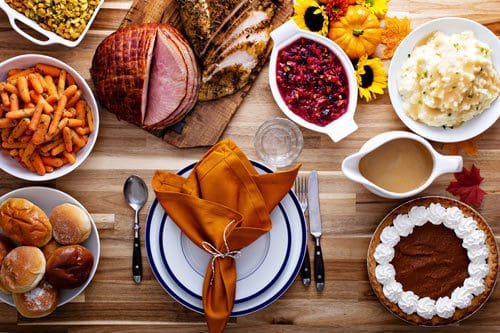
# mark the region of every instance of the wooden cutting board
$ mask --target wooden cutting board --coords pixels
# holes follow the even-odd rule
[[[162,132],[153,134],[161,137],[166,141],[174,146],[182,148],[204,146],[209,146],[214,144],[218,141],[224,130],[239,107],[245,97],[251,88],[257,74],[250,79],[248,84],[235,94],[217,100],[206,102],[198,102],[190,113],[181,122]],[[174,0],[134,0],[133,4],[122,22],[121,27],[137,23],[169,23],[176,27],[182,31],[182,27],[176,1]],[[293,12],[293,0],[282,0],[276,11],[272,24],[275,28],[285,22]],[[269,56],[271,51],[272,45],[269,45],[267,52]]]

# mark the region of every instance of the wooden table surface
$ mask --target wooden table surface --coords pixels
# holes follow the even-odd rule
[[[133,212],[123,201],[122,184],[131,173],[141,176],[149,183],[155,169],[176,170],[197,159],[205,152],[206,148],[183,150],[176,149],[159,139],[127,123],[117,121],[114,115],[101,109],[101,127],[96,146],[87,161],[71,174],[43,185],[55,187],[72,195],[92,213],[98,226],[101,239],[101,259],[96,275],[84,294],[75,301],[62,307],[46,318],[27,320],[17,314],[15,309],[7,305],[0,305],[0,331],[49,332],[207,332],[203,317],[184,308],[163,291],[148,266],[143,246],[144,280],[139,286],[134,284],[131,277],[132,229]],[[384,131],[405,129],[392,109],[386,94],[369,105],[360,101],[355,118],[360,130],[336,145],[326,136],[304,129],[305,146],[300,158],[304,174],[313,169],[319,170],[321,208],[323,224],[323,246],[326,274],[326,286],[323,292],[317,292],[314,287],[304,288],[298,278],[282,297],[270,306],[254,314],[239,318],[228,325],[227,332],[339,332],[362,331],[408,332],[420,330],[395,318],[378,302],[369,285],[366,269],[366,251],[372,233],[383,215],[403,201],[385,200],[371,194],[361,186],[346,179],[340,171],[341,160],[358,149],[366,140]],[[22,38],[11,29],[4,14],[0,14],[0,60],[27,53],[42,53],[57,57],[77,69],[86,79],[90,79],[89,68],[94,51],[99,42],[117,28],[131,4],[129,0],[106,0],[87,36],[79,47],[71,49],[60,46],[39,47]],[[480,21],[500,36],[500,0],[443,0],[391,0],[390,14],[410,16],[413,28],[433,18],[448,16],[461,16]],[[259,125],[266,120],[281,115],[272,98],[268,85],[266,67],[224,133],[224,137],[231,137],[251,158],[255,158],[253,137]],[[500,127],[497,123],[485,133],[485,137],[480,143],[480,155],[475,158],[465,157],[465,166],[470,167],[473,161],[480,169],[485,179],[483,187],[488,193],[480,209],[496,234],[500,236]],[[457,326],[435,330],[449,332],[500,331],[500,288],[496,289],[488,302],[476,315]],[[22,181],[0,171],[0,195],[20,187],[36,184]],[[445,190],[453,175],[446,175],[437,179],[422,195],[449,195]],[[148,204],[140,216],[142,227],[153,196],[150,192]]]

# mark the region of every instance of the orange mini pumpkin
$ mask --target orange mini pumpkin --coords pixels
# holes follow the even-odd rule
[[[328,37],[339,45],[347,54],[352,59],[357,59],[364,55],[371,55],[375,50],[377,46],[381,41],[382,30],[378,18],[365,7],[357,5],[349,7],[346,14],[339,21],[331,23],[329,28]]]

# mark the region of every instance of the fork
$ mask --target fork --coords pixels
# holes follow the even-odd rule
[[[305,218],[308,207],[308,185],[307,187],[308,177],[299,175],[296,180],[294,184],[294,189],[299,201],[300,206]],[[306,288],[310,285],[311,281],[311,271],[309,254],[307,244],[306,245],[306,250],[304,260],[302,264],[301,271],[301,276],[303,284]]]

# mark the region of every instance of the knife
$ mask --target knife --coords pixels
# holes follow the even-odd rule
[[[324,289],[324,267],[321,247],[320,244],[320,238],[322,233],[321,226],[321,218],[319,200],[319,195],[318,176],[317,171],[313,170],[309,175],[308,188],[308,201],[309,213],[310,231],[315,240],[314,263],[314,269],[316,285],[316,289],[320,291]]]

